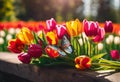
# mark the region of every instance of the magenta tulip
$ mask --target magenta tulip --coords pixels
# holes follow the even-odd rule
[[[101,42],[104,38],[105,32],[103,28],[99,28],[98,33],[93,40],[93,41],[99,43],[97,42]]]
[[[114,30],[113,29],[112,21],[106,21],[104,27],[106,33],[110,33]]]
[[[120,57],[119,51],[117,50],[111,50],[111,53],[110,51],[112,59],[115,60],[119,59]]]
[[[90,38],[93,38],[97,35],[99,26],[98,23],[99,22],[95,22],[91,21],[90,22],[86,20],[83,21],[84,30],[85,34]]]
[[[42,47],[40,45],[36,44],[31,44],[28,49],[28,55],[29,53],[31,57],[35,58],[39,58],[42,54]]]
[[[50,31],[54,30],[56,26],[56,20],[55,22],[54,18],[49,19],[51,20],[46,20],[47,30]]]
[[[18,59],[22,62],[26,64],[29,64],[31,60],[31,56],[27,53],[22,53],[18,55]]]
[[[61,38],[67,33],[66,28],[64,25],[56,25],[56,32],[59,39],[63,39]]]

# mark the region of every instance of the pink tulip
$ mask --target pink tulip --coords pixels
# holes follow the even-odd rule
[[[99,22],[95,22],[91,21],[89,22],[86,20],[83,21],[84,31],[85,33],[88,37],[93,38],[97,35],[99,26],[98,23]]]
[[[99,42],[103,40],[104,38],[105,32],[103,28],[99,28],[98,33],[93,40],[95,42]]]
[[[47,30],[50,31],[54,30],[56,26],[56,20],[55,22],[54,18],[49,19],[51,20],[46,20]]]
[[[106,33],[110,33],[114,30],[113,29],[112,21],[106,21],[104,27]]]
[[[26,64],[29,64],[31,60],[31,56],[27,53],[22,53],[18,55],[18,59],[22,62]]]
[[[59,39],[63,39],[61,38],[67,33],[66,28],[64,25],[56,25],[56,29],[57,35]]]
[[[35,58],[39,58],[42,54],[42,47],[40,45],[36,44],[31,44],[28,49],[28,55],[29,53],[31,57]]]
[[[120,55],[118,50],[111,50],[111,53],[110,51],[112,59],[115,60],[120,58]]]

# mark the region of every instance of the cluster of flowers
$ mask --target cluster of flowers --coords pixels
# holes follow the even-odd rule
[[[45,22],[40,21],[42,22],[30,22],[32,21],[28,22],[18,21],[20,22],[0,22],[0,51],[4,52],[5,50],[5,52],[9,50],[7,48],[8,42],[9,40],[14,39],[16,34],[20,31],[21,28],[25,26],[26,27],[33,31],[40,33],[39,32],[40,28],[44,27],[45,26]]]
[[[112,33],[113,29],[113,26],[111,21],[106,21],[104,25],[104,27],[100,27],[98,22],[83,20],[83,24],[77,19],[74,21],[69,21],[63,24],[57,24],[55,20],[52,18],[48,20],[46,20],[46,27],[40,27],[40,29],[39,33],[32,31],[26,27],[21,28],[21,30],[16,34],[16,38],[9,41],[8,44],[8,48],[11,52],[18,53],[19,53],[18,58],[21,62],[28,64],[31,63],[31,64],[35,64],[41,66],[61,65],[65,64],[66,65],[74,66],[78,69],[84,70],[85,69],[120,69],[120,61],[119,63],[120,55],[119,51],[120,47],[120,36]]]

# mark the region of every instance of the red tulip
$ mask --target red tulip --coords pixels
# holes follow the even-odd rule
[[[84,31],[85,33],[88,37],[93,38],[97,35],[99,26],[98,23],[99,22],[95,22],[91,21],[89,22],[86,20],[83,21]]]
[[[105,32],[103,28],[99,28],[98,33],[93,40],[95,42],[99,42],[103,40],[104,38]]]
[[[29,53],[31,57],[35,58],[39,58],[42,54],[42,47],[40,45],[36,44],[31,44],[28,49],[28,55]]]
[[[25,45],[18,39],[13,39],[9,41],[8,44],[8,49],[12,52],[17,53],[21,53],[23,50]]]
[[[22,53],[18,55],[18,59],[22,62],[26,64],[29,64],[31,60],[31,56],[27,53]]]
[[[112,59],[115,60],[120,59],[120,55],[118,50],[111,50],[111,53],[110,51]]]
[[[113,29],[112,21],[106,21],[104,27],[106,33],[112,33]]]
[[[47,30],[50,31],[54,30],[56,26],[56,20],[55,22],[54,18],[49,19],[51,20],[46,20]]]
[[[57,35],[59,39],[63,39],[61,38],[67,33],[66,28],[64,25],[56,25],[56,29]]]
[[[45,51],[48,55],[49,57],[54,58],[58,57],[59,56],[59,52],[53,48],[52,48],[49,46],[48,45],[45,49]]]
[[[0,30],[3,30],[4,28],[4,24],[0,24]]]

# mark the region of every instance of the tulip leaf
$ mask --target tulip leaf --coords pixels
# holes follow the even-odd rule
[[[120,62],[118,61],[109,60],[105,59],[100,59],[99,63],[103,63],[108,64],[114,66],[119,66],[120,68]]]
[[[35,32],[33,32],[34,37],[34,41],[37,45],[38,42],[38,38]]]
[[[39,62],[37,59],[37,61],[33,61],[32,64],[35,64],[39,66],[55,66],[64,65],[67,66],[65,65],[70,66],[74,66],[74,62],[72,61],[70,61],[72,60],[67,58],[61,57],[55,58],[51,58],[47,56],[43,56],[39,58]]]
[[[107,54],[105,53],[101,53],[103,54],[99,54],[92,57],[91,58],[92,61],[96,61],[103,57],[103,56]]]

